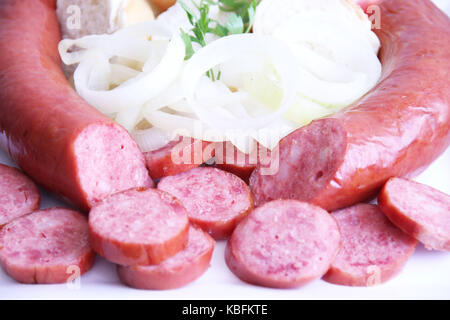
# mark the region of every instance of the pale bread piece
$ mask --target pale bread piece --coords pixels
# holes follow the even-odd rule
[[[76,39],[86,35],[111,33],[125,27],[144,21],[153,20],[155,16],[151,7],[147,0],[57,0],[57,13],[61,28],[62,34],[62,38]]]
[[[147,0],[57,0],[57,14],[61,28],[62,38],[76,39],[87,35],[98,34],[112,33],[120,29],[140,22],[154,20],[155,16],[154,11]],[[65,75],[73,88],[73,74],[77,65],[67,65],[63,64],[62,68]]]

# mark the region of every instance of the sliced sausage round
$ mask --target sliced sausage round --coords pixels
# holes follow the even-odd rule
[[[415,249],[417,241],[406,234],[392,224],[383,214],[377,206],[368,204],[360,204],[335,212],[332,215],[338,223],[342,238],[341,248],[328,273],[324,276],[323,280],[336,284],[350,286],[372,286],[388,281],[401,270]]]
[[[426,248],[444,251],[450,251],[450,196],[435,189],[419,183],[399,178],[392,178],[386,184],[379,195],[378,202],[381,209],[388,218],[398,227],[411,236],[415,238],[424,244]]]
[[[40,194],[38,189],[34,182],[18,170],[8,166],[0,164],[0,228],[4,225],[16,218],[38,209],[40,205]]]
[[[209,267],[214,247],[215,242],[208,234],[201,230],[194,227],[190,227],[189,232],[188,243],[185,249],[174,256],[157,265],[147,266],[118,266],[117,271],[121,281],[131,287],[140,289],[155,290],[163,290],[179,288],[192,282],[201,276]]]
[[[310,204],[293,200],[276,200],[257,208],[245,219],[236,228],[227,245],[225,257],[228,266],[232,272],[242,280],[257,285],[279,288],[288,288],[297,287],[319,278],[325,274],[338,251],[340,243],[340,234],[336,222],[325,210]]]
[[[0,232],[0,263],[5,272],[17,281],[23,283],[32,284],[36,283],[40,284],[63,283],[85,273],[93,266],[95,255],[89,244],[88,223],[86,217],[80,213],[71,210],[59,208],[53,208],[35,212],[21,217],[6,225]]]
[[[91,209],[89,216],[89,228],[91,245],[97,253],[112,262],[123,265],[142,265],[157,264],[183,250],[187,244],[189,223],[185,209],[179,201],[172,196],[162,191],[153,189],[134,189],[113,195]]]
[[[158,189],[165,191],[171,194],[181,201],[188,213],[190,221],[210,234],[216,239],[220,239],[227,238],[232,232],[237,225],[253,207],[253,202],[250,190],[244,181],[234,175],[216,168],[206,167],[196,168],[178,175],[164,178],[158,184]]]
[[[337,119],[322,119],[314,121],[309,125],[294,132],[281,140],[279,151],[279,164],[278,171],[274,174],[263,174],[264,167],[259,165],[250,178],[250,184],[255,200],[256,205],[260,205],[266,202],[279,199],[295,199],[310,202],[316,193],[321,192],[329,182],[344,159],[343,155],[347,145],[347,136]]]
[[[216,167],[222,170],[229,172],[238,176],[247,183],[249,183],[250,176],[255,169],[258,163],[258,153],[259,145],[253,152],[249,154],[245,154],[235,147],[232,143],[228,142],[224,143],[223,142],[219,143],[215,143],[215,153],[214,151],[215,159],[215,163]]]
[[[197,167],[210,159],[213,155],[208,152],[208,146],[212,143],[190,138],[183,137],[169,143],[165,146],[156,150],[144,153],[146,165],[150,175],[153,179],[157,179],[178,174]]]

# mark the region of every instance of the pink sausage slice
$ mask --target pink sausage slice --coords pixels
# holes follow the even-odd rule
[[[235,147],[232,143],[228,142],[215,143],[215,163],[216,167],[220,169],[231,173],[239,177],[247,183],[249,182],[250,177],[252,173],[255,169],[259,159],[259,146],[250,154],[245,154]]]
[[[401,270],[415,249],[417,241],[407,235],[390,223],[377,206],[368,204],[360,204],[335,212],[331,215],[337,220],[342,237],[342,243],[341,248],[328,273],[324,276],[323,280],[336,284],[350,286],[373,286],[388,281]]]
[[[379,195],[378,202],[381,209],[384,213],[392,222],[406,233],[422,242],[428,249],[432,249],[444,251],[450,251],[450,196],[423,184],[399,178],[392,178],[386,184]]]
[[[188,213],[191,222],[209,233],[216,239],[223,239],[229,237],[236,226],[247,214],[253,207],[253,201],[251,193],[245,182],[236,176],[224,171],[215,168],[207,167],[201,167],[180,174],[176,176],[167,177],[161,180],[158,185],[158,189],[168,192],[174,196],[182,202]]]
[[[338,227],[335,221],[325,210],[310,204],[294,200],[277,200],[266,204],[256,209],[238,225],[228,243],[225,256],[226,262],[231,271],[242,280],[254,284],[268,287],[281,288],[288,288],[297,287],[319,278],[325,274],[338,251],[340,243],[340,235]]]
[[[178,174],[200,166],[204,162],[214,155],[208,153],[208,146],[212,143],[185,137],[171,142],[160,149],[144,153],[146,165],[150,175],[154,179],[160,179],[164,177]]]
[[[174,256],[157,265],[149,266],[118,266],[118,274],[121,281],[131,287],[140,289],[155,290],[165,290],[178,288],[192,282],[201,276],[209,267],[214,247],[215,242],[208,234],[201,230],[190,226],[189,233],[188,243],[185,249]]]
[[[38,209],[40,205],[40,195],[37,186],[27,177],[17,169],[4,165],[0,165],[0,228],[14,219]]]
[[[90,270],[94,262],[95,255],[89,244],[88,233],[88,224],[85,216],[77,212],[66,209],[54,208],[35,212],[19,218],[6,225],[0,232],[0,263],[5,272],[18,282],[30,284],[41,284],[64,283]]]
[[[259,165],[250,177],[250,186],[257,206],[269,201],[280,199],[294,199],[308,202],[329,183],[336,171],[342,163],[344,159],[343,155],[347,146],[347,135],[336,119],[322,119],[314,121],[309,125],[295,131],[280,141],[279,153],[279,169],[275,174],[262,174],[264,166]]]
[[[89,225],[91,245],[98,254],[115,263],[123,265],[142,265],[157,264],[183,250],[187,244],[189,223],[186,211],[179,201],[172,196],[162,191],[153,189],[132,189],[109,197],[92,209],[89,215]]]

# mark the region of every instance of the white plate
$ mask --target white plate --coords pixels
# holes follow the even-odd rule
[[[319,280],[299,289],[283,290],[269,289],[246,284],[235,277],[227,268],[224,261],[224,252],[225,242],[217,242],[209,270],[199,279],[193,283],[181,289],[165,291],[146,291],[131,289],[121,284],[117,277],[114,265],[97,256],[95,267],[82,277],[78,287],[66,284],[58,285],[26,285],[18,284],[0,270],[0,299],[217,299],[221,300],[238,299],[392,299],[450,299],[450,253],[430,251],[419,245],[401,273],[389,282],[376,287],[364,288],[338,286]],[[415,180],[429,185],[450,194],[450,148],[422,174]],[[42,189],[42,207],[64,206],[63,202]],[[14,165],[10,159],[0,150],[0,163]],[[450,6],[450,0],[435,1],[449,12]]]

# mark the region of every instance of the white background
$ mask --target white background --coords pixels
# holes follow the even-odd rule
[[[389,282],[375,287],[365,288],[337,286],[319,280],[298,289],[282,290],[264,288],[246,284],[235,277],[227,268],[224,261],[224,252],[225,242],[221,241],[216,244],[210,268],[202,277],[193,283],[181,289],[165,291],[147,291],[131,289],[121,284],[118,279],[115,270],[115,266],[101,258],[97,257],[94,268],[82,277],[78,288],[64,284],[60,285],[26,285],[18,284],[0,270],[0,299],[226,299],[380,299],[450,299],[450,253],[430,251],[419,245],[401,273]],[[450,195],[450,148],[421,175],[416,180],[434,187]],[[65,204],[42,189],[42,208]],[[450,0],[436,0],[435,2],[450,13]],[[4,153],[0,150],[0,163],[15,165]]]

